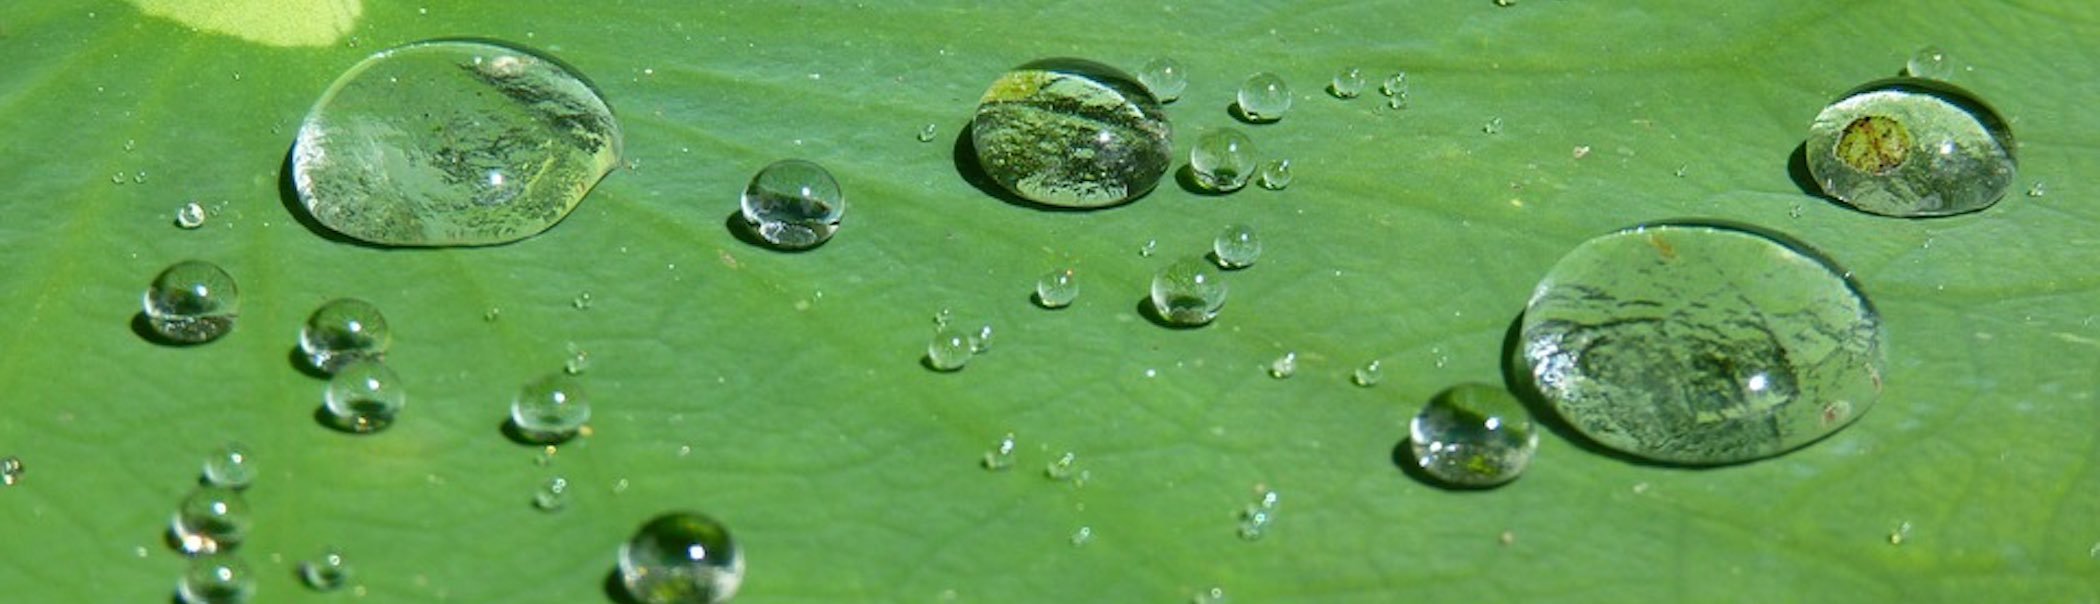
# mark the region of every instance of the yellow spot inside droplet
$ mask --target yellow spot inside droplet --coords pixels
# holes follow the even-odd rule
[[[1842,162],[1857,170],[1872,174],[1883,174],[1893,170],[1903,164],[1912,145],[1912,137],[1904,125],[1892,118],[1881,116],[1866,116],[1854,120],[1845,127],[1836,144],[1835,153]]]
[[[362,0],[129,0],[147,15],[168,19],[198,30],[232,36],[251,42],[272,46],[286,47],[331,45],[343,39],[355,26],[362,13]]]

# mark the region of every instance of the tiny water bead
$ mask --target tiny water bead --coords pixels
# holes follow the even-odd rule
[[[937,130],[937,124],[929,123],[923,126],[916,135],[916,139],[920,142],[931,142],[936,138]]]
[[[406,404],[406,390],[397,374],[383,362],[375,359],[361,359],[343,366],[331,378],[324,393],[324,408],[337,428],[356,433],[372,433],[389,427]]]
[[[1207,590],[1199,592],[1190,600],[1194,604],[1225,604],[1229,601],[1223,589],[1218,587],[1213,587]]]
[[[1352,372],[1351,381],[1356,385],[1362,387],[1370,387],[1379,383],[1383,378],[1382,362],[1378,360],[1372,360]]]
[[[1002,471],[1013,467],[1016,450],[1016,436],[1010,432],[1001,439],[999,443],[985,453],[981,463],[985,469],[993,471]]]
[[[345,586],[353,575],[353,571],[347,560],[339,550],[332,546],[323,550],[316,558],[302,562],[299,567],[300,578],[308,587],[317,591],[332,591]]]
[[[487,245],[516,241],[549,229],[573,210],[593,187],[620,163],[622,129],[594,87],[559,60],[517,47],[489,41],[441,40],[414,43],[377,53],[350,68],[323,93],[301,125],[292,154],[292,179],[302,204],[317,222],[336,232],[366,243],[407,246]]]
[[[1518,478],[1534,456],[1538,443],[1538,433],[1528,412],[1514,396],[1503,388],[1481,384],[1460,384],[1436,395],[1409,423],[1409,442],[1418,467],[1438,481],[1461,487],[1484,487],[1502,484]]]
[[[1236,96],[1237,104],[1241,114],[1249,121],[1260,123],[1273,122],[1282,119],[1293,103],[1291,88],[1280,76],[1269,72],[1261,72],[1252,75],[1242,82]]]
[[[1291,162],[1288,158],[1263,162],[1259,170],[1260,186],[1270,190],[1281,190],[1287,188],[1293,180],[1291,168]]]
[[[1184,68],[1178,61],[1170,57],[1159,57],[1147,62],[1138,72],[1138,79],[1160,103],[1170,103],[1177,100],[1186,88],[1187,80]]]
[[[1912,77],[1939,80],[1948,80],[1956,73],[1955,63],[1949,55],[1937,46],[1926,46],[1918,50],[1908,58],[1904,71],[1905,75]]]
[[[18,456],[11,456],[0,457],[0,486],[12,486],[21,481],[23,476],[26,472],[26,466]]]
[[[1399,71],[1389,76],[1381,83],[1380,92],[1388,98],[1389,107],[1396,110],[1407,107],[1410,90],[1408,74],[1404,71]]]
[[[565,478],[555,477],[543,484],[539,489],[534,492],[533,503],[536,508],[545,511],[557,511],[565,507],[567,503],[569,486]]]
[[[1049,479],[1056,481],[1064,481],[1072,479],[1078,472],[1076,454],[1068,451],[1064,453],[1054,460],[1046,464],[1044,476]]]
[[[2042,197],[2046,195],[2045,183],[2038,181],[2029,186],[2031,187],[2026,192],[2027,197]]]
[[[185,604],[239,604],[248,602],[256,590],[256,578],[250,567],[238,557],[229,553],[218,553],[196,557],[191,560],[189,567],[180,580],[177,589],[179,599]]]
[[[1219,266],[1228,269],[1237,269],[1249,267],[1257,262],[1263,250],[1261,239],[1253,228],[1242,224],[1236,224],[1225,227],[1213,240],[1213,254]]]
[[[1141,82],[1117,69],[1087,60],[1059,58],[1034,61],[1003,74],[984,94],[972,123],[971,137],[982,171],[1005,189],[1025,200],[1052,206],[1079,208],[1103,207],[1129,201],[1153,190],[1172,162],[1172,129],[1157,99]]]
[[[171,533],[179,550],[190,555],[208,554],[232,549],[243,541],[252,524],[251,509],[237,490],[219,486],[200,486],[193,490],[180,504],[171,521]]]
[[[205,460],[203,466],[203,476],[206,482],[213,485],[236,489],[242,489],[251,484],[256,474],[246,447],[238,443],[228,443],[213,451]]]
[[[1981,210],[1997,203],[2011,186],[2017,170],[2013,134],[1995,111],[1968,92],[1944,82],[1912,78],[1896,78],[1870,83],[1854,90],[1821,111],[1812,123],[1804,148],[1808,170],[1825,194],[1868,213],[1896,217],[1940,216]]]
[[[976,352],[971,334],[951,326],[945,326],[937,330],[927,347],[925,359],[930,367],[938,371],[951,372],[961,370]]]
[[[589,399],[579,378],[558,371],[528,383],[516,394],[511,407],[511,421],[518,435],[530,442],[545,444],[559,443],[575,436],[591,418],[592,410]]]
[[[968,341],[972,354],[983,354],[989,350],[994,338],[994,329],[991,324],[987,323],[980,326],[978,330],[970,335]]]
[[[175,222],[181,229],[196,229],[204,226],[207,216],[205,208],[196,202],[190,202],[178,208],[175,217]]]
[[[588,310],[592,306],[594,301],[591,293],[587,291],[578,293],[571,301],[572,307],[578,310]]]
[[[1360,96],[1368,81],[1360,69],[1355,67],[1345,67],[1336,72],[1331,81],[1328,90],[1334,97],[1342,99],[1352,99]]]
[[[1271,361],[1266,369],[1271,378],[1285,379],[1295,375],[1297,368],[1297,355],[1293,352],[1286,352],[1281,356]]]
[[[311,314],[299,333],[299,347],[313,367],[332,375],[350,363],[361,360],[382,360],[392,341],[390,326],[380,310],[370,302],[354,298],[340,298],[324,303]]]
[[[1065,268],[1052,271],[1042,276],[1036,284],[1036,302],[1044,308],[1063,308],[1071,304],[1079,294],[1079,286],[1074,269]]]
[[[838,183],[826,169],[816,163],[797,159],[786,159],[771,164],[756,173],[740,197],[741,213],[746,223],[758,237],[773,247],[791,250],[808,249],[828,241],[837,230],[846,208],[846,201]]]
[[[189,260],[166,267],[152,282],[143,297],[144,314],[154,332],[167,340],[178,343],[202,343],[221,337],[232,329],[239,310],[240,298],[235,281],[225,270],[209,262]]]
[[[1240,523],[1237,534],[1243,539],[1253,541],[1265,537],[1275,521],[1280,502],[1279,494],[1264,487],[1258,487],[1257,492],[1261,494],[1258,500],[1245,506],[1239,514]]]
[[[733,597],[741,584],[745,571],[745,560],[727,527],[713,518],[695,512],[670,512],[647,521],[618,551],[618,566],[621,582],[639,604],[707,604],[725,602]]]
[[[1171,324],[1181,326],[1200,326],[1212,322],[1226,301],[1227,288],[1218,269],[1210,263],[1196,257],[1186,257],[1163,268],[1156,274],[1151,284],[1150,295],[1153,306],[1159,317]]]
[[[1079,547],[1087,545],[1093,540],[1094,534],[1090,526],[1082,526],[1077,529],[1069,539],[1071,543],[1074,547]]]
[[[1519,326],[1518,364],[1527,368],[1541,395],[1569,425],[1599,444],[1650,460],[1688,464],[1722,464],[1762,458],[1793,450],[1839,430],[1870,409],[1881,395],[1885,339],[1877,312],[1840,269],[1804,245],[1746,227],[1725,224],[1671,223],[1628,228],[1584,242],[1559,260],[1535,288]]]
[[[1502,118],[1498,117],[1492,117],[1482,126],[1482,132],[1491,135],[1497,135],[1503,132],[1504,128],[1504,124]]]
[[[1189,167],[1197,185],[1214,192],[1232,192],[1244,187],[1257,170],[1257,160],[1251,139],[1235,128],[1222,127],[1204,131],[1190,151]]]

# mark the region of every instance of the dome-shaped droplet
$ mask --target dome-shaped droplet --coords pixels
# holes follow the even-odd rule
[[[166,268],[153,280],[143,297],[144,315],[154,332],[169,341],[186,344],[208,342],[230,332],[238,315],[240,304],[240,295],[234,279],[221,268],[209,262],[191,260],[177,263]]]
[[[364,300],[352,298],[341,298],[324,303],[310,315],[299,335],[299,346],[312,365],[324,372],[333,374],[354,360],[381,360],[391,344],[391,330],[387,321],[376,306]]]
[[[579,379],[565,373],[553,373],[525,385],[514,398],[511,410],[511,420],[519,435],[529,441],[540,443],[557,443],[574,437],[590,419],[592,412],[590,401]]]
[[[1169,168],[1172,158],[1171,127],[1158,101],[1145,86],[1124,72],[1098,63],[1076,59],[1047,59],[1028,63],[999,77],[984,95],[972,124],[972,140],[983,172],[1018,197],[1045,205],[1080,208],[1102,207],[1129,201],[1152,190]]]
[[[1213,320],[1225,302],[1227,290],[1218,268],[1200,258],[1188,257],[1177,261],[1160,270],[1154,277],[1151,287],[1151,301],[1159,317],[1168,323],[1181,326],[1197,326],[1206,324]]]
[[[1237,105],[1242,116],[1253,122],[1273,122],[1281,119],[1293,104],[1291,89],[1280,76],[1269,72],[1261,72],[1248,77],[1242,84],[1237,93]]]
[[[1415,461],[1424,473],[1446,484],[1463,487],[1481,487],[1501,484],[1516,479],[1528,465],[1538,446],[1538,433],[1529,413],[1517,399],[1504,388],[1482,384],[1462,384],[1448,389],[1434,397],[1409,423],[1409,441]]]
[[[1258,161],[1252,140],[1239,130],[1227,126],[1204,131],[1190,150],[1189,167],[1196,185],[1213,192],[1230,192],[1243,188],[1256,173]]]
[[[708,516],[691,512],[673,512],[658,516],[645,523],[618,551],[618,568],[622,584],[639,604],[713,604],[731,600],[741,584],[745,570],[745,563],[739,547],[724,524]]]
[[[343,366],[330,380],[324,394],[324,408],[338,428],[357,433],[377,432],[389,427],[406,404],[406,391],[396,373],[381,361],[370,359],[361,359]]]
[[[1927,217],[1978,211],[1997,203],[2012,185],[2017,171],[2013,133],[1996,112],[1968,92],[1944,82],[1912,78],[1897,78],[1870,83],[1851,92],[1823,110],[1813,121],[1804,149],[1808,169],[1825,194],[1866,212],[1893,217]]]
[[[217,553],[194,558],[178,584],[177,592],[182,604],[242,604],[249,601],[256,591],[256,576],[249,566],[238,557],[229,553]]]
[[[230,488],[218,486],[199,486],[182,501],[172,519],[171,528],[175,543],[185,553],[195,555],[214,553],[232,549],[244,540],[252,524],[250,508],[239,492]]]
[[[740,198],[741,213],[750,229],[769,245],[783,249],[805,249],[827,242],[838,228],[846,208],[846,201],[838,183],[824,167],[809,161],[790,159],[778,161],[765,167],[753,177]]]

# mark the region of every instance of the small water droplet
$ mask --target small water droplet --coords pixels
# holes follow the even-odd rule
[[[238,315],[240,300],[238,289],[231,275],[218,266],[209,262],[190,260],[171,265],[158,274],[143,296],[143,311],[155,333],[172,342],[191,344],[211,341],[231,331]]]
[[[1504,124],[1502,118],[1498,117],[1493,117],[1483,125],[1482,130],[1485,134],[1494,135],[1502,133],[1504,128]]]
[[[1239,269],[1251,266],[1259,260],[1263,250],[1262,241],[1254,229],[1244,224],[1235,224],[1225,227],[1213,240],[1213,255],[1219,267],[1227,269]]]
[[[1673,176],[1679,178],[1683,178],[1687,176],[1689,167],[1686,165],[1681,165],[1673,170]]]
[[[1226,300],[1227,288],[1218,269],[1209,262],[1195,257],[1186,257],[1163,268],[1155,275],[1151,285],[1151,301],[1158,316],[1173,325],[1193,327],[1207,324],[1215,319]]]
[[[236,604],[248,602],[256,590],[256,577],[248,565],[232,553],[214,553],[194,558],[178,584],[178,596],[184,604]]]
[[[1078,528],[1070,538],[1071,544],[1076,547],[1085,546],[1093,540],[1093,532],[1091,528],[1087,526],[1083,526]]]
[[[1362,387],[1369,387],[1377,384],[1383,379],[1382,361],[1374,359],[1352,372],[1352,383]]]
[[[1040,277],[1036,285],[1036,301],[1041,307],[1053,309],[1063,308],[1071,304],[1079,294],[1079,284],[1076,279],[1076,272],[1069,267],[1052,271]]]
[[[2029,189],[2026,191],[2026,195],[2030,197],[2042,197],[2046,195],[2045,183],[2038,181],[2031,185]]]
[[[974,336],[951,326],[944,326],[937,330],[927,346],[925,359],[929,366],[937,371],[948,372],[958,371],[964,367],[975,353],[975,348],[972,343]]]
[[[1352,99],[1358,97],[1367,84],[1367,80],[1360,69],[1352,66],[1339,69],[1331,80],[1328,91],[1334,96],[1341,99]]]
[[[1052,480],[1061,481],[1069,480],[1077,474],[1076,461],[1076,454],[1068,451],[1064,453],[1059,457],[1046,465],[1044,476]]]
[[[696,512],[680,511],[657,516],[640,527],[620,548],[617,555],[620,581],[635,602],[719,603],[732,601],[744,579],[745,565],[740,548],[727,526],[711,517]]]
[[[123,146],[123,150],[127,152],[135,151],[136,147],[137,147],[135,139],[127,139]]]
[[[202,227],[205,223],[207,218],[206,209],[201,205],[195,202],[190,202],[178,208],[175,214],[175,223],[182,229],[196,229]]]
[[[299,333],[299,347],[311,366],[326,373],[335,373],[348,364],[360,360],[383,360],[392,342],[390,325],[378,307],[370,302],[355,298],[338,298],[324,303],[311,314]]]
[[[937,131],[937,124],[931,123],[927,123],[917,132],[916,139],[920,142],[931,142],[936,137]]]
[[[1295,352],[1287,352],[1281,356],[1273,360],[1268,366],[1267,370],[1270,376],[1277,379],[1285,379],[1293,376],[1297,369],[1297,358]]]
[[[572,306],[578,310],[588,310],[593,304],[593,298],[590,292],[586,291],[578,294],[572,301]]]
[[[1509,530],[1502,530],[1497,537],[1497,542],[1503,546],[1510,546],[1514,544],[1516,540],[1516,536],[1514,532]]]
[[[113,184],[120,185],[127,183],[128,180],[123,173],[119,172],[114,174],[110,177]]]
[[[1516,0],[1493,0],[1493,4],[1498,7],[1510,7],[1516,4]]]
[[[1581,160],[1592,152],[1592,147],[1588,145],[1578,145],[1573,148],[1572,153],[1573,159]]]
[[[146,182],[148,175],[146,171],[141,170],[141,171],[136,172],[132,179],[133,182],[141,184]]]
[[[1198,592],[1190,601],[1194,604],[1226,604],[1229,602],[1223,589],[1218,587],[1213,587],[1207,590]]]
[[[317,557],[300,563],[300,575],[303,582],[311,589],[324,592],[336,590],[347,584],[353,573],[352,568],[338,549],[334,547],[327,547]]]
[[[1407,107],[1410,90],[1408,74],[1404,71],[1399,71],[1389,76],[1381,83],[1380,92],[1388,98],[1388,106],[1392,109],[1399,110]]]
[[[1013,432],[1009,432],[991,449],[984,454],[982,461],[982,465],[985,469],[993,471],[1003,471],[1013,466],[1016,449],[1016,438]]]
[[[179,550],[187,555],[200,555],[230,550],[244,540],[252,524],[250,508],[238,491],[221,486],[200,486],[192,491],[181,503],[171,521],[171,533]]]
[[[1794,219],[1798,219],[1804,216],[1805,212],[1805,207],[1801,204],[1795,203],[1790,206],[1788,212],[1788,216]]]
[[[972,334],[968,340],[972,354],[982,354],[989,351],[994,338],[994,328],[989,322],[980,326],[978,330]]]
[[[1270,72],[1261,72],[1252,75],[1243,81],[1237,93],[1237,105],[1242,116],[1248,121],[1258,123],[1274,122],[1281,119],[1294,103],[1290,86],[1279,76]]]
[[[590,366],[590,360],[589,353],[574,342],[568,342],[567,347],[567,356],[564,362],[564,371],[570,375],[579,375],[585,372]]]
[[[1907,541],[1912,530],[1912,524],[1908,521],[1902,521],[1894,530],[1890,532],[1887,538],[1888,543],[1893,546],[1899,546]]]
[[[367,358],[353,361],[337,370],[329,382],[324,395],[324,407],[338,428],[355,433],[369,433],[381,431],[391,425],[406,403],[406,392],[396,373],[379,359]]]
[[[1905,73],[1912,77],[1940,80],[1948,80],[1956,71],[1956,64],[1945,51],[1935,46],[1926,46],[1913,53],[1908,59],[1905,66]]]
[[[1286,188],[1291,184],[1293,177],[1290,159],[1279,159],[1264,162],[1259,169],[1260,185],[1264,188],[1271,190],[1281,190]]]
[[[23,476],[26,472],[26,466],[19,457],[11,455],[0,458],[0,486],[12,486],[21,481]]]
[[[568,484],[565,478],[559,477],[553,477],[533,493],[533,506],[541,510],[550,512],[560,510],[566,506],[568,497]]]
[[[786,159],[769,164],[754,176],[740,198],[741,213],[750,230],[770,246],[778,249],[797,250],[813,248],[828,241],[839,228],[848,204],[839,184],[829,171],[816,163],[797,159]]]
[[[491,307],[485,311],[482,317],[485,322],[495,322],[501,318],[501,309],[497,307]]]
[[[1139,253],[1141,257],[1151,257],[1155,253],[1157,245],[1156,240],[1148,240],[1139,248]]]
[[[228,443],[213,451],[205,460],[203,466],[203,476],[206,482],[213,485],[236,489],[246,488],[254,479],[256,472],[249,454],[245,446],[238,443]]]
[[[1418,468],[1436,480],[1459,487],[1483,487],[1506,483],[1519,477],[1537,451],[1538,435],[1528,411],[1505,389],[1483,384],[1460,384],[1437,394],[1409,423],[1409,440]]]
[[[583,431],[592,414],[591,402],[579,378],[562,372],[547,375],[523,386],[516,395],[511,406],[511,421],[518,435],[531,442],[543,444],[554,444],[573,438]]]
[[[1139,81],[1160,103],[1170,103],[1178,99],[1188,85],[1185,70],[1178,61],[1170,57],[1159,57],[1151,60],[1142,67],[1138,74]]]
[[[1243,188],[1258,171],[1258,162],[1252,139],[1238,130],[1227,126],[1208,130],[1201,134],[1190,150],[1189,168],[1196,184],[1209,191],[1217,193],[1228,193]]]

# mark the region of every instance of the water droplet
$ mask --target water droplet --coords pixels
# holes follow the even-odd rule
[[[1360,69],[1354,66],[1341,68],[1333,76],[1328,89],[1330,93],[1337,98],[1344,99],[1352,99],[1358,97],[1367,84],[1367,80]]]
[[[23,476],[26,472],[26,466],[18,456],[11,456],[0,457],[0,486],[12,486],[21,481]]]
[[[363,359],[351,362],[339,368],[329,382],[324,395],[324,407],[338,428],[355,433],[369,433],[381,431],[388,427],[406,404],[406,392],[396,372],[377,359]]]
[[[336,590],[347,584],[353,574],[353,570],[339,550],[333,547],[326,547],[316,558],[302,562],[300,566],[300,575],[303,582],[311,589],[324,592]]]
[[[1262,163],[1259,170],[1260,186],[1270,190],[1281,190],[1287,188],[1294,178],[1291,169],[1291,162],[1288,158],[1278,160],[1272,160]]]
[[[1680,178],[1685,178],[1688,174],[1689,165],[1679,165],[1673,172],[1673,176]]]
[[[530,442],[549,444],[562,442],[576,436],[593,415],[590,401],[579,379],[564,373],[553,373],[531,382],[522,387],[514,399],[511,408],[511,420],[518,435]]]
[[[1351,378],[1353,383],[1362,387],[1370,387],[1379,383],[1383,379],[1382,361],[1374,359],[1353,371]]]
[[[982,465],[985,469],[993,471],[1002,471],[1010,468],[1014,463],[1016,447],[1016,436],[1009,431],[996,446],[985,453],[982,460]]]
[[[541,510],[550,512],[559,510],[566,506],[568,494],[568,483],[563,477],[555,477],[548,481],[535,491],[533,498],[533,503],[535,507]]]
[[[1297,368],[1297,358],[1295,352],[1288,352],[1270,362],[1267,371],[1272,378],[1285,379],[1294,376]]]
[[[171,529],[176,545],[183,553],[191,555],[207,554],[230,550],[242,542],[252,524],[250,508],[237,490],[219,486],[200,486],[192,491],[181,503],[172,519]]]
[[[1218,587],[1214,587],[1197,593],[1192,600],[1193,604],[1226,604],[1229,602],[1223,589]]]
[[[920,142],[931,142],[936,137],[937,131],[937,124],[929,123],[923,126],[916,135],[916,139]]]
[[[754,176],[740,198],[741,215],[752,231],[768,244],[779,249],[796,250],[812,248],[829,240],[837,230],[846,209],[846,202],[839,184],[826,169],[815,163],[797,159],[787,159],[768,165]]]
[[[2038,181],[2029,186],[2031,187],[2026,192],[2027,197],[2042,197],[2046,195],[2045,183]]]
[[[501,315],[501,309],[497,307],[491,307],[486,311],[485,311],[482,317],[485,322],[494,322],[500,319]]]
[[[1581,160],[1592,152],[1592,147],[1588,145],[1580,145],[1575,147],[1574,147],[1571,154],[1573,159]]]
[[[618,565],[621,582],[639,604],[712,604],[730,601],[737,591],[745,575],[745,563],[739,547],[725,525],[710,517],[695,512],[669,512],[647,521],[618,551]]]
[[[1213,240],[1213,254],[1219,266],[1228,269],[1237,269],[1249,267],[1257,262],[1263,250],[1261,239],[1252,227],[1241,224],[1226,226]]]
[[[1156,240],[1147,240],[1140,248],[1139,252],[1141,257],[1151,257],[1156,251],[1157,244]]]
[[[992,324],[987,323],[980,326],[978,330],[970,335],[968,342],[972,354],[982,354],[988,351],[993,341],[994,331]]]
[[[1186,89],[1187,81],[1185,70],[1177,60],[1169,57],[1158,57],[1147,62],[1140,70],[1137,76],[1142,85],[1161,103],[1170,103],[1176,101]]]
[[[1943,82],[1899,78],[1871,83],[1853,90],[1820,112],[1811,125],[1805,148],[1808,170],[1825,194],[1868,213],[1897,217],[1939,216],[1981,210],[1998,202],[2013,182],[2017,168],[2012,133],[1996,112],[1969,93]]]
[[[1516,4],[1516,0],[1493,0],[1493,4],[1498,7],[1510,7]]]
[[[957,371],[963,368],[975,353],[971,335],[961,330],[949,326],[938,329],[928,344],[925,359],[930,367],[938,371],[947,372]]]
[[[587,291],[580,293],[572,299],[572,307],[578,310],[587,310],[592,306],[594,301],[591,293]]]
[[[127,139],[123,146],[123,150],[127,152],[133,152],[137,147],[135,139]]]
[[[1389,107],[1396,110],[1407,107],[1410,88],[1408,74],[1404,71],[1399,71],[1387,77],[1381,84],[1380,92],[1388,98]]]
[[[1221,127],[1205,131],[1190,150],[1190,168],[1196,183],[1206,189],[1216,192],[1231,192],[1242,188],[1256,172],[1257,160],[1252,140],[1235,128]]]
[[[1036,284],[1036,302],[1043,307],[1053,309],[1066,307],[1074,301],[1080,292],[1074,269],[1062,268],[1043,275]]]
[[[203,476],[206,482],[213,485],[236,489],[246,488],[253,480],[256,474],[246,447],[238,443],[228,443],[213,451],[205,460],[203,466]]]
[[[1200,258],[1188,257],[1177,261],[1160,270],[1151,283],[1151,300],[1159,317],[1172,324],[1183,326],[1199,326],[1211,322],[1225,303],[1227,288],[1218,269]]]
[[[1504,124],[1502,118],[1498,117],[1493,117],[1483,125],[1482,132],[1491,135],[1496,135],[1502,133],[1504,128]]]
[[[580,375],[586,371],[590,365],[589,353],[573,342],[568,342],[567,347],[567,356],[564,362],[564,372],[570,375]]]
[[[1688,464],[1732,463],[1779,454],[1812,442],[1851,422],[1824,425],[1821,410],[1828,401],[1848,400],[1857,418],[1879,398],[1884,336],[1874,308],[1835,265],[1804,245],[1742,227],[1691,223],[1670,223],[1636,227],[1591,239],[1562,257],[1543,279],[1527,305],[1520,329],[1520,351],[1541,394],[1573,427],[1599,443],[1642,458]]]
[[[1077,474],[1076,461],[1076,454],[1068,451],[1046,465],[1044,474],[1046,478],[1057,481],[1063,481],[1071,479]]]
[[[175,223],[182,229],[196,229],[201,227],[205,224],[207,217],[205,207],[195,202],[190,202],[178,208],[175,214]]]
[[[1260,123],[1279,121],[1291,107],[1293,100],[1290,87],[1281,77],[1269,72],[1261,72],[1252,75],[1243,81],[1237,93],[1237,106],[1248,121]]]
[[[524,49],[491,42],[455,40],[412,43],[375,54],[341,74],[316,103],[300,127],[292,154],[292,179],[304,208],[322,225],[356,240],[385,245],[422,246],[486,245],[522,240],[552,227],[578,205],[589,190],[617,166],[623,139],[616,119],[594,88],[561,62]]]
[[[323,304],[310,315],[299,335],[299,347],[312,366],[331,375],[352,362],[363,360],[382,360],[391,343],[391,328],[378,307],[367,301],[354,298],[339,298]]]
[[[148,174],[147,172],[142,170],[135,173],[132,179],[134,183],[139,184],[146,182]]]
[[[1890,532],[1887,538],[1888,543],[1893,546],[1900,546],[1908,539],[1912,529],[1912,524],[1907,521],[1902,521],[1894,530]]]
[[[1788,217],[1795,219],[1799,219],[1805,215],[1805,207],[1799,203],[1793,203],[1788,210]]]
[[[1028,63],[1001,76],[984,95],[972,123],[972,139],[982,171],[1020,198],[1046,205],[1081,208],[1114,205],[1131,200],[1153,190],[1172,162],[1172,129],[1157,99],[1132,77],[1107,65],[1076,59],[1049,59]]]
[[[238,289],[232,277],[217,265],[205,261],[190,260],[177,263],[163,270],[153,281],[143,296],[144,312],[153,331],[168,340],[179,343],[199,343],[211,341],[231,331],[238,314],[240,299]]]
[[[1436,395],[1412,420],[1409,427],[1409,440],[1416,463],[1425,473],[1439,481],[1459,487],[1483,487],[1503,484],[1519,477],[1535,454],[1539,437],[1528,411],[1506,389],[1482,384],[1461,384]]]
[[[1907,59],[1904,72],[1907,76],[1936,80],[1949,80],[1957,70],[1955,62],[1945,51],[1935,46],[1926,46],[1916,51]]]
[[[123,173],[118,172],[111,175],[111,181],[113,184],[120,185],[127,183],[128,181]]]
[[[938,310],[934,316],[934,322],[937,327],[944,327],[950,325],[954,319],[954,313],[952,309],[944,307]]]
[[[186,604],[239,604],[247,602],[256,591],[256,578],[249,566],[235,555],[228,553],[217,553],[194,558],[179,582],[177,592],[181,601]]]
[[[1265,487],[1257,487],[1258,498],[1256,502],[1246,505],[1239,514],[1240,523],[1238,529],[1238,534],[1242,539],[1251,541],[1260,539],[1265,536],[1275,521],[1280,501],[1279,494]]]
[[[1075,547],[1085,546],[1093,540],[1093,532],[1091,528],[1087,526],[1083,526],[1078,528],[1070,538],[1071,544]]]

